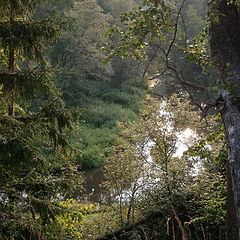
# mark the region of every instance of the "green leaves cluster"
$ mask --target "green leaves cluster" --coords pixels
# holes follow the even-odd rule
[[[189,44],[186,50],[187,56],[188,54],[189,59],[195,62],[200,65],[204,72],[208,67],[209,69],[210,63],[208,45],[208,31],[206,27],[198,36],[193,39],[192,40],[191,44]]]
[[[58,206],[64,207],[65,211],[61,214],[57,216],[57,222],[62,226],[65,238],[68,239],[80,240],[84,239],[82,231],[82,229],[84,225],[83,219],[89,215],[94,214],[97,210],[97,206],[93,204],[82,204],[79,202],[73,199],[66,199],[65,201],[61,201]]]
[[[191,105],[174,96],[160,103],[150,97],[145,100],[145,109],[141,114],[141,118],[139,122],[124,124],[120,122],[119,126],[122,143],[112,148],[112,152],[106,160],[105,167],[106,182],[105,186],[116,205],[114,205],[121,225],[132,223],[152,212],[160,212],[166,217],[157,222],[150,223],[148,234],[154,238],[182,234],[201,237],[203,233],[208,235],[208,230],[211,235],[216,233],[216,240],[219,236],[218,232],[221,228],[221,238],[225,233],[225,225],[224,221],[226,213],[225,203],[226,199],[226,188],[224,164],[227,158],[222,129],[217,121],[211,120],[212,128],[203,132],[203,123],[200,123],[200,117]],[[179,141],[182,141],[180,135],[190,131],[191,135],[185,140],[188,145],[187,149],[183,154],[179,153]],[[177,217],[181,220],[183,229],[175,222]],[[176,232],[166,232],[166,224]]]
[[[120,18],[122,22],[127,24],[128,28],[123,31],[120,30],[120,28],[114,28],[110,31],[111,35],[118,33],[117,34],[119,39],[118,46],[115,51],[110,52],[109,58],[113,57],[115,54],[123,57],[124,58],[128,56],[133,57],[133,59],[140,60],[145,56],[145,48],[157,40],[165,38],[164,33],[170,28],[172,28],[173,24],[171,16],[172,10],[164,1],[160,1],[161,3],[157,6],[150,1],[146,1],[145,5],[139,7],[127,13],[122,14]]]
[[[58,40],[49,51],[49,56],[52,62],[59,71],[56,77],[56,81],[63,92],[63,97],[68,108],[77,108],[79,111],[79,117],[80,127],[75,128],[75,132],[79,137],[70,136],[71,142],[77,148],[81,150],[76,159],[83,168],[97,167],[103,163],[103,157],[108,153],[107,148],[117,141],[116,131],[116,122],[136,119],[147,87],[144,81],[141,77],[141,71],[136,62],[130,59],[122,59],[115,57],[110,63],[103,63],[106,57],[106,53],[101,50],[103,45],[107,44],[110,46],[115,45],[116,39],[108,39],[106,33],[109,26],[119,21],[119,15],[121,10],[134,5],[134,1],[115,1],[107,2],[106,5],[110,7],[108,14],[100,6],[105,6],[103,1],[75,1],[72,7],[62,11],[63,16],[68,20],[69,27],[63,32]]]
[[[0,120],[0,199],[0,210],[1,214],[0,221],[0,238],[5,239],[35,238],[60,239],[60,225],[55,221],[59,210],[55,202],[66,192],[70,193],[75,187],[79,189],[82,182],[81,177],[73,160],[73,150],[69,148],[69,144],[66,138],[65,128],[71,128],[71,113],[66,110],[60,94],[53,82],[53,74],[47,67],[47,63],[42,53],[46,43],[53,40],[59,32],[60,27],[47,19],[36,20],[33,16],[34,10],[39,1],[1,1],[0,28],[0,47],[2,51],[0,78],[1,93],[0,100],[1,107]]]

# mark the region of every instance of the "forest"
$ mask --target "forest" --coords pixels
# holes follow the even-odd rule
[[[240,0],[31,0],[0,0],[0,240],[240,240],[240,43]]]

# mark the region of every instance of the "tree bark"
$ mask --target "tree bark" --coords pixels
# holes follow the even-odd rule
[[[238,225],[236,215],[236,210],[234,198],[231,196],[234,196],[234,189],[232,176],[230,167],[228,164],[227,169],[227,190],[228,188],[227,195],[227,210],[228,208],[227,215],[227,239],[238,239]]]
[[[209,11],[210,21],[209,36],[210,34],[210,46],[212,59],[215,66],[218,69],[220,78],[219,82],[220,90],[218,105],[225,128],[225,136],[228,146],[229,155],[227,165],[227,240],[240,240],[239,232],[240,222],[240,100],[240,35],[240,19],[239,8],[237,5],[236,1],[220,0],[210,1]]]
[[[224,123],[225,131],[225,136],[228,146],[228,151],[227,178],[227,240],[240,240],[239,234],[240,218],[240,113],[239,108],[235,102],[232,99],[228,92],[224,91],[221,97],[223,100],[224,107],[221,110],[221,115]]]

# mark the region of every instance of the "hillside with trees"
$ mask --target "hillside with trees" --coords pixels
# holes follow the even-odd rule
[[[240,148],[239,76],[240,6],[239,0],[172,0],[48,0],[1,0],[0,5],[0,239],[7,240],[155,240],[240,240]]]

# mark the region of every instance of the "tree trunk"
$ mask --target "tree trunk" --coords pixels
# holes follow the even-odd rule
[[[240,16],[238,7],[236,1],[220,0],[210,1],[209,11],[210,21],[209,36],[210,34],[210,48],[213,62],[220,74],[220,79],[219,83],[220,87],[220,91],[218,105],[224,123],[225,131],[225,136],[228,146],[229,156],[227,165],[227,240],[240,240],[239,232],[240,222],[240,100],[240,36]]]
[[[234,195],[234,189],[232,175],[232,170],[233,170],[230,166],[230,164],[228,164],[227,169],[227,210],[228,208],[227,215],[227,239],[238,239],[238,227],[237,219],[235,202],[233,197]]]
[[[222,98],[224,101],[224,107],[221,111],[221,115],[224,123],[225,129],[225,136],[228,144],[229,154],[227,168],[227,240],[240,240],[239,234],[240,218],[240,112],[238,106],[233,102],[232,102],[231,98],[227,92],[222,92]]]

